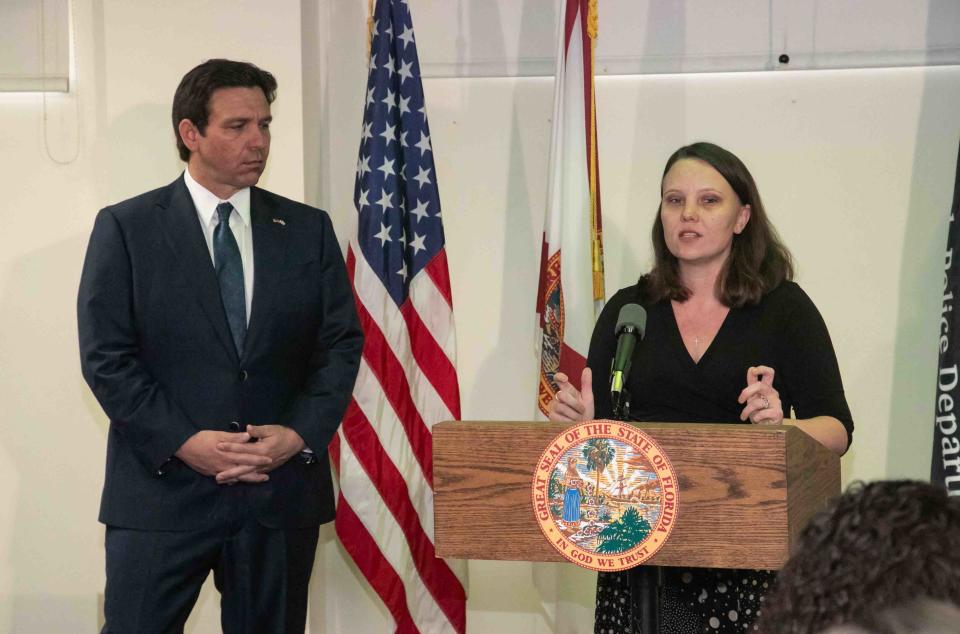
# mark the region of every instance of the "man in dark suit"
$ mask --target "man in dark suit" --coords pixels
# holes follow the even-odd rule
[[[220,593],[224,632],[303,632],[308,586],[320,524],[332,519],[334,511],[331,479],[326,450],[346,407],[358,368],[362,339],[343,259],[327,214],[255,187],[264,168],[270,146],[270,108],[277,86],[272,75],[250,64],[213,59],[188,72],[173,98],[173,123],[186,172],[172,184],[103,209],[97,217],[86,256],[77,302],[82,373],[110,420],[100,520],[106,524],[105,632],[176,632],[181,630],[211,569]]]

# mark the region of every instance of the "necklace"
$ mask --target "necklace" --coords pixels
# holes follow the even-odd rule
[[[688,352],[696,364],[711,344],[729,311],[728,307],[720,306],[713,307],[707,306],[693,308],[688,304],[675,302],[673,306],[675,319],[682,338],[688,347]]]

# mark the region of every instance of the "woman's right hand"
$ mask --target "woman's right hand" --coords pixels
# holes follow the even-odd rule
[[[560,422],[580,422],[594,419],[594,398],[592,388],[592,373],[589,367],[585,367],[581,376],[581,388],[579,392],[570,381],[568,376],[561,372],[555,374],[554,379],[559,389],[555,396],[550,402],[548,408],[548,416],[551,421]]]

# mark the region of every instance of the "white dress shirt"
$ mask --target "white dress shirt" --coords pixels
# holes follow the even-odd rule
[[[254,275],[253,244],[250,203],[250,188],[245,188],[238,191],[226,201],[220,199],[193,179],[188,168],[184,172],[184,180],[198,214],[198,218],[205,237],[212,263],[214,262],[213,239],[214,230],[219,223],[219,217],[216,211],[217,205],[223,202],[228,202],[232,204],[236,213],[230,213],[229,226],[239,247],[244,277],[246,320],[249,326],[252,304]]]

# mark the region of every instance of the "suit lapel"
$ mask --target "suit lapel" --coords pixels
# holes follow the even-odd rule
[[[245,357],[257,345],[268,323],[280,277],[285,265],[285,259],[289,240],[287,219],[280,209],[259,189],[255,187],[251,189],[251,215],[254,257],[254,287],[250,321],[245,344]]]
[[[166,203],[161,202],[160,206],[165,208],[161,214],[166,242],[175,254],[175,264],[187,286],[196,297],[208,319],[214,332],[233,360],[237,361],[238,357],[228,325],[219,290],[219,284],[193,201],[181,177],[168,187],[170,196]]]

